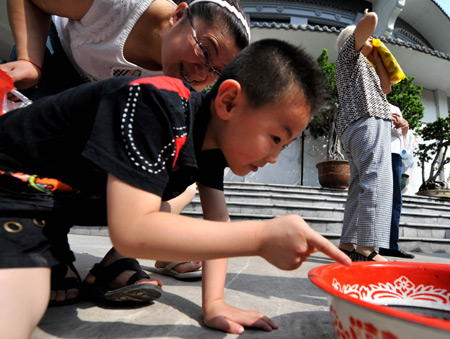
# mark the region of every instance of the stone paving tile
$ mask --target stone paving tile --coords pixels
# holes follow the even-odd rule
[[[211,338],[335,338],[325,294],[311,283],[307,276],[309,269],[334,262],[320,253],[316,253],[298,269],[293,271],[281,271],[259,257],[247,257],[230,259],[225,292],[227,303],[238,307],[260,311],[275,320],[281,328],[269,333],[249,328],[241,336],[231,335],[205,327],[202,321],[201,300],[201,281],[187,282],[179,281],[169,277],[153,274],[164,282],[164,295],[152,304],[137,308],[113,308],[99,305],[86,301],[73,305],[48,309],[38,328],[34,331],[32,339],[67,338]],[[73,235],[69,235],[71,246],[77,257],[76,265],[81,276],[85,276],[94,263],[98,262],[110,247],[109,237],[102,236]],[[435,254],[416,253],[416,261],[450,263],[450,254]],[[146,271],[153,267],[153,261],[141,260],[141,264]]]

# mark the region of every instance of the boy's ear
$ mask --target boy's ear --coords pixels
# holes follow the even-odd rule
[[[177,22],[182,19],[183,15],[187,9],[188,7],[187,3],[185,2],[181,2],[171,16],[169,20],[169,26],[171,27]]]
[[[233,112],[233,108],[236,106],[237,102],[241,100],[242,89],[240,83],[237,81],[232,79],[228,79],[224,81],[219,87],[215,101],[216,113],[219,118],[223,120],[228,120],[232,116]]]

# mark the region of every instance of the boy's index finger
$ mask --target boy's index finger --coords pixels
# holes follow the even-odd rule
[[[331,258],[340,263],[347,266],[351,265],[352,262],[350,258],[337,247],[327,239],[314,231],[313,231],[309,239],[309,243],[317,249]]]

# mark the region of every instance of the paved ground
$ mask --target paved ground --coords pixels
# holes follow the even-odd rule
[[[74,305],[48,309],[38,328],[34,332],[32,339],[68,338],[209,338],[335,338],[331,323],[325,294],[311,283],[307,276],[308,271],[314,267],[334,262],[318,252],[314,255],[301,267],[294,271],[281,271],[259,258],[239,258],[230,260],[225,293],[228,303],[241,308],[259,310],[273,319],[279,324],[280,328],[270,333],[249,329],[240,336],[231,335],[207,328],[202,324],[201,299],[201,281],[183,282],[169,277],[152,274],[164,281],[164,295],[149,306],[134,308],[109,308],[84,301]],[[76,265],[83,279],[93,264],[99,261],[110,247],[109,237],[99,236],[75,235],[71,234],[70,243],[77,257]],[[416,253],[416,261],[450,263],[450,254],[436,254]],[[144,269],[149,270],[153,265],[153,261],[140,261]]]

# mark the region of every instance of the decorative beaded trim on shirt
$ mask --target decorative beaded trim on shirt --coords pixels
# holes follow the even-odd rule
[[[127,153],[130,160],[135,166],[140,168],[144,171],[154,174],[158,174],[165,170],[167,161],[175,156],[176,151],[175,146],[175,139],[173,139],[166,145],[162,149],[157,156],[156,162],[151,162],[144,158],[144,157],[139,150],[134,141],[133,132],[133,126],[136,109],[136,105],[139,95],[141,89],[140,85],[133,85],[129,87],[129,92],[126,104],[122,114],[121,127],[121,132]],[[186,127],[173,127],[175,137],[181,137],[186,135],[187,129]]]

